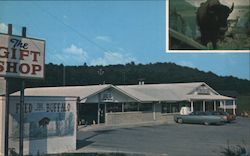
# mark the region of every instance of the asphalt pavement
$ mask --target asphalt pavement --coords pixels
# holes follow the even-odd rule
[[[91,128],[87,130],[83,128],[79,130],[77,138],[78,138],[78,147],[77,152],[114,152],[137,153],[145,155],[149,155],[188,156],[222,156],[222,151],[229,146],[237,146],[239,145],[246,148],[250,153],[250,118],[238,118],[235,122],[228,124],[216,126],[217,125],[208,125],[210,126],[191,124],[163,124],[159,125],[151,124],[122,127],[105,127]]]

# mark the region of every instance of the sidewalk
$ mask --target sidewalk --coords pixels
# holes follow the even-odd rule
[[[144,126],[152,126],[166,124],[173,124],[175,123],[170,123],[155,121],[153,122],[147,122],[132,124],[128,124],[112,125],[107,125],[103,123],[102,124],[90,125],[86,125],[88,126],[82,125],[78,126],[78,131],[98,131],[109,130],[123,128],[128,128]]]
[[[88,154],[95,154],[95,153],[99,155],[106,156],[106,155],[109,156],[113,156],[111,155],[117,156],[121,156],[119,155],[124,156],[167,156],[167,154],[157,154],[153,153],[137,152],[132,152],[124,151],[116,150],[118,151],[108,150],[102,150],[94,148],[85,147],[85,148],[78,149],[75,153]]]

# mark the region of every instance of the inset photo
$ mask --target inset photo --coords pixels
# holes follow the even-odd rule
[[[249,0],[166,0],[166,52],[249,52],[250,46],[250,4]]]

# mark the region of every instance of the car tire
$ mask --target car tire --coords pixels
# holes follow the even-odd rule
[[[204,124],[205,125],[207,125],[205,126],[209,125],[209,123],[205,121]]]
[[[180,118],[178,118],[177,121],[177,123],[182,124],[183,122],[184,121]]]

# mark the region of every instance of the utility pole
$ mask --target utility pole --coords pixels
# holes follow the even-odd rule
[[[66,68],[64,64],[63,66],[63,86],[66,86],[66,74],[65,76],[66,72]]]
[[[100,77],[102,85],[103,84],[105,84],[105,81],[101,78],[103,78],[104,71],[101,67],[97,72]]]

